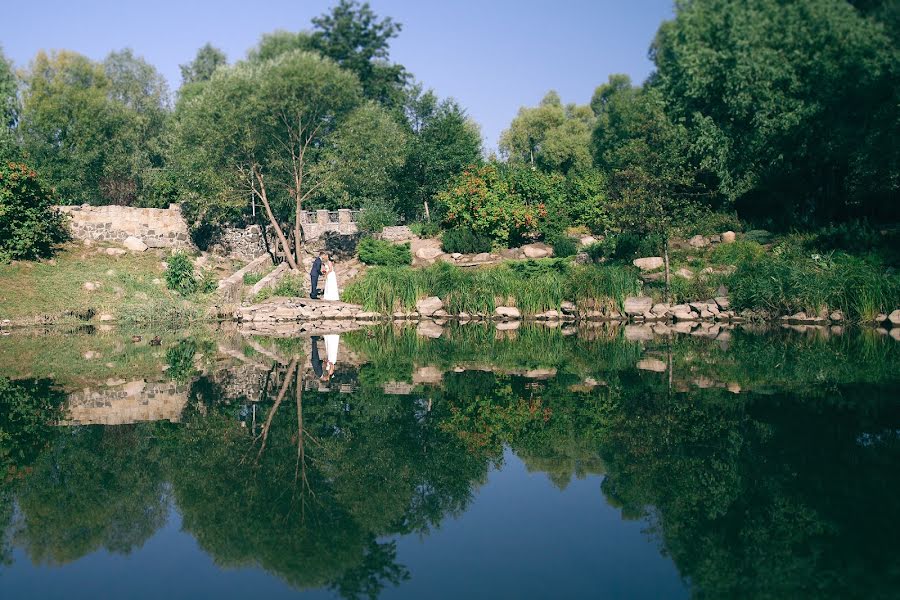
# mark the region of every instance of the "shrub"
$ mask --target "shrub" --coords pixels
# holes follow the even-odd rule
[[[487,235],[475,233],[470,229],[460,227],[447,230],[442,233],[442,248],[445,252],[452,253],[456,252],[464,254],[476,254],[490,251],[492,247],[492,239]]]
[[[766,244],[771,242],[773,236],[769,231],[756,229],[748,231],[744,235],[744,239],[748,241],[752,241],[756,242],[760,244]]]
[[[736,265],[742,262],[755,260],[765,254],[765,248],[755,241],[742,240],[738,240],[729,244],[719,244],[714,247],[710,255],[710,259],[717,264],[725,264]]]
[[[399,221],[399,217],[394,208],[393,204],[388,201],[380,199],[370,199],[364,201],[361,205],[361,211],[357,220],[357,224],[360,230],[369,233],[376,233],[381,231],[384,227],[396,225]]]
[[[11,162],[0,165],[0,262],[6,262],[10,260],[30,260],[51,256],[56,246],[68,239],[65,217],[54,208],[52,193],[43,186],[38,179],[36,173],[25,165]]]
[[[378,240],[371,238],[365,238],[359,244],[358,249],[360,261],[368,265],[389,266],[403,266],[411,263],[412,258],[410,250],[410,245],[407,243],[396,245],[382,240]]]
[[[417,236],[423,238],[431,238],[437,236],[440,232],[440,228],[437,222],[433,221],[418,221],[420,222],[415,222],[409,225],[411,231]]]
[[[693,215],[686,216],[686,220],[685,224],[678,228],[681,234],[688,238],[698,234],[706,236],[718,234],[727,231],[731,231],[738,232],[743,231],[743,225],[735,213],[720,212],[708,210],[695,210]]]
[[[183,252],[175,252],[170,256],[165,274],[165,278],[169,289],[173,290],[183,295],[187,295],[193,293],[198,290],[198,282],[194,272],[194,266],[189,256]]]
[[[553,248],[555,257],[567,257],[574,256],[577,252],[577,246],[574,240],[565,235],[559,235],[551,239],[551,244]]]

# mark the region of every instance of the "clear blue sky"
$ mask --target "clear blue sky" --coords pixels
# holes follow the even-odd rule
[[[373,11],[403,24],[403,32],[392,43],[392,59],[406,66],[415,77],[443,97],[454,96],[481,126],[487,150],[495,149],[500,132],[507,127],[521,105],[535,105],[549,88],[559,92],[564,102],[587,103],[594,88],[612,73],[623,72],[642,82],[653,68],[646,52],[661,21],[672,17],[674,0],[370,0]],[[7,16],[0,21],[0,44],[18,68],[26,66],[37,50],[70,49],[100,61],[110,50],[128,47],[157,67],[175,90],[180,83],[179,65],[192,59],[198,47],[208,41],[226,51],[230,62],[245,56],[262,34],[277,29],[298,30],[308,28],[311,18],[326,11],[334,3],[330,0],[222,0],[214,2],[160,0],[135,2],[124,0],[33,0],[2,11]]]

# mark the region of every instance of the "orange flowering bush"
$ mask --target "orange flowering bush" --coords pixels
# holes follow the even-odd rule
[[[523,197],[515,191],[494,163],[478,167],[469,167],[453,180],[447,189],[436,196],[444,212],[444,225],[450,228],[461,227],[489,236],[496,246],[507,247],[511,241],[517,241],[526,234],[537,230],[542,219],[548,217],[545,204],[527,204]]]

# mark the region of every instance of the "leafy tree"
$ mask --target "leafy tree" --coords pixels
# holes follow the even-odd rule
[[[57,245],[69,238],[64,216],[55,209],[53,196],[40,181],[35,171],[22,164],[2,162],[0,166],[0,262],[11,260],[29,260],[50,256]]]
[[[845,218],[851,215],[895,214],[897,193],[900,188],[900,151],[894,141],[900,132],[896,108],[899,98],[897,50],[883,22],[864,16],[848,2],[813,0],[786,3],[775,0],[751,3],[728,0],[706,0],[679,4],[675,19],[662,25],[651,50],[658,69],[652,81],[660,89],[674,122],[686,123],[708,169],[717,176],[719,188],[749,214],[760,217],[776,215],[793,223]]]
[[[407,158],[397,181],[399,209],[408,219],[420,214],[430,215],[429,205],[438,193],[446,187],[452,178],[460,174],[466,167],[481,164],[482,142],[480,132],[477,126],[457,103],[450,98],[439,102],[433,91],[422,92],[421,85],[415,85],[409,90],[406,105],[406,113],[412,134],[408,140]]]
[[[19,111],[18,82],[12,63],[7,59],[0,48],[0,162],[5,162],[16,157],[18,145],[15,136],[14,130],[17,123]]]
[[[215,47],[210,43],[206,43],[198,50],[194,59],[190,62],[179,66],[181,73],[183,85],[207,81],[211,79],[216,69],[227,64],[227,58],[225,53],[220,49]]]
[[[591,166],[590,139],[594,121],[594,114],[589,106],[563,105],[557,93],[550,90],[536,108],[521,108],[509,128],[501,135],[500,150],[512,162],[521,162],[547,170],[565,173],[586,169]]]
[[[379,19],[367,2],[360,4],[355,0],[340,0],[331,12],[312,19],[313,29],[310,39],[314,47],[324,55],[333,59],[342,67],[355,73],[359,78],[365,97],[389,107],[398,107],[402,101],[402,89],[408,76],[402,65],[389,63],[389,41],[400,33],[402,25],[393,21],[390,17]]]
[[[334,204],[344,207],[357,207],[366,200],[393,203],[393,195],[398,172],[406,161],[407,135],[402,126],[384,109],[372,101],[354,110],[338,127],[330,139],[325,157],[326,167],[332,174],[332,182],[324,193]]]
[[[302,239],[299,218],[302,204],[328,182],[331,174],[321,163],[324,146],[341,121],[360,103],[360,88],[356,77],[331,61],[313,53],[295,51],[258,65],[244,64],[218,69],[214,77],[190,101],[179,101],[174,121],[174,152],[181,171],[190,174],[185,184],[197,194],[189,200],[188,212],[198,224],[216,214],[238,214],[251,198],[262,203],[269,222],[274,228],[291,267],[297,267]],[[289,243],[282,224],[289,219],[293,221],[293,244]]]

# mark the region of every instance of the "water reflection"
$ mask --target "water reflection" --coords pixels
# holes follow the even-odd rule
[[[397,554],[398,536],[427,534],[470,509],[492,469],[502,467],[507,449],[563,491],[576,477],[603,476],[596,502],[613,504],[625,519],[647,520],[649,541],[672,560],[693,594],[699,597],[891,596],[900,584],[900,485],[892,475],[900,464],[900,343],[867,332],[828,336],[808,332],[730,333],[727,337],[674,336],[628,341],[617,328],[599,328],[578,333],[523,327],[510,332],[469,325],[426,336],[408,328],[277,338],[226,329],[166,340],[160,349],[128,343],[129,336],[69,336],[70,356],[47,355],[47,339],[11,336],[0,340],[7,376],[0,379],[0,459],[5,476],[0,494],[0,516],[5,529],[0,557],[9,566],[15,547],[37,564],[63,565],[103,549],[120,555],[136,551],[164,525],[173,506],[181,516],[182,526],[220,567],[259,567],[299,589],[329,588],[343,597],[373,597],[416,576]],[[583,595],[595,595],[603,586],[599,581]]]

